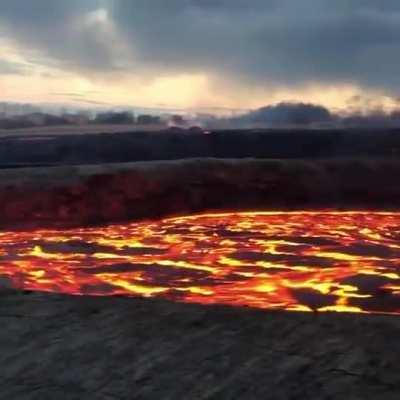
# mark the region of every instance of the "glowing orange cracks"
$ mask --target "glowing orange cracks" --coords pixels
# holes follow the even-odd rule
[[[16,286],[31,290],[90,295],[111,295],[158,296],[180,301],[208,304],[214,303],[270,309],[390,313],[400,314],[400,213],[340,212],[250,212],[191,216],[146,223],[136,223],[95,228],[86,228],[61,231],[41,230],[30,232],[0,232],[0,275],[8,276]]]

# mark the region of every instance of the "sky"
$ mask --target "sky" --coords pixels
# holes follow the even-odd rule
[[[398,107],[400,95],[400,1],[395,0],[116,0],[0,0],[0,101],[72,104],[83,106],[132,106],[178,108],[202,110],[248,110],[284,101],[317,103],[336,111],[381,109],[388,110]]]

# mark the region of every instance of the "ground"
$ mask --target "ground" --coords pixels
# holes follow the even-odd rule
[[[294,210],[343,209],[362,210],[370,209],[381,210],[397,210],[400,206],[400,186],[395,184],[400,174],[400,161],[379,159],[277,160],[200,158],[193,159],[94,165],[0,169],[0,227],[6,229],[57,226],[61,227],[82,226],[148,219],[156,219],[173,215],[185,215],[209,211],[248,210]]]
[[[109,297],[93,298],[19,292],[3,287],[0,291],[0,399],[43,400],[220,399],[319,400],[398,400],[400,396],[400,376],[398,372],[400,357],[400,318],[392,316],[268,312],[260,310],[181,304],[160,300]],[[73,135],[39,130],[35,135],[18,132],[1,132],[0,160],[0,193],[1,225],[4,229],[59,223],[75,225],[113,222],[216,209],[269,208],[399,208],[400,190],[398,185],[400,144],[398,132],[292,132],[214,132],[210,135],[188,135],[184,133],[136,133]],[[192,160],[129,164],[133,161],[172,160],[196,157]],[[245,157],[273,158],[282,160],[249,160]],[[84,167],[79,164],[98,164]]]
[[[400,318],[388,316],[267,312],[260,310],[181,304],[160,300],[125,298],[91,298],[41,294],[26,294],[4,289],[0,299],[0,366],[0,398],[29,400],[100,399],[274,399],[354,399],[361,400],[390,399],[397,400],[400,395],[400,376],[397,371],[400,358]]]
[[[133,130],[128,127],[91,126],[87,127],[57,127],[28,129],[16,131],[0,130],[0,169],[27,166],[50,166],[122,163],[141,161],[174,160],[189,158],[216,158],[241,159],[249,157],[259,159],[280,159],[284,160],[303,159],[311,160],[322,159],[353,158],[398,160],[400,153],[400,130],[368,129],[361,130],[353,129],[347,130],[333,129],[239,130],[212,131],[208,134],[176,130],[151,131],[147,130]]]

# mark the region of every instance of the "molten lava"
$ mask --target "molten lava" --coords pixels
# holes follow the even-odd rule
[[[0,274],[9,277],[15,286],[30,290],[91,295],[130,295],[150,297],[157,296],[181,301],[208,304],[212,303],[298,311],[330,311],[388,313],[400,314],[400,213],[358,212],[272,212],[268,213],[254,212],[190,216],[145,223],[136,223],[95,228],[72,229],[63,231],[41,230],[30,232],[0,232]]]

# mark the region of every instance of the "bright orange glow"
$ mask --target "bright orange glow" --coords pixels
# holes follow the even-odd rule
[[[0,232],[0,275],[8,276],[16,286],[31,290],[90,295],[125,295],[168,298],[178,301],[300,311],[328,311],[400,314],[400,213],[356,212],[249,212],[190,216],[151,222],[65,230],[39,230],[31,232]]]

